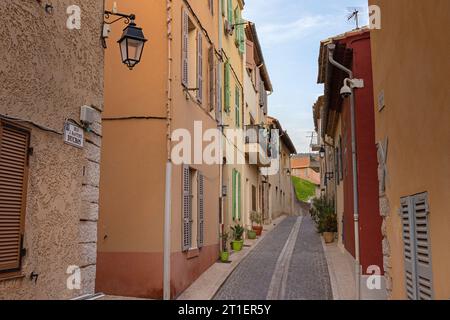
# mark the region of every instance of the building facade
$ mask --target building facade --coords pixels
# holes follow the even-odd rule
[[[98,264],[96,285],[97,291],[115,295],[150,298],[163,298],[164,262],[164,229],[166,201],[170,210],[170,286],[171,298],[176,297],[216,261],[219,253],[219,218],[220,168],[219,161],[207,164],[195,151],[206,145],[203,140],[205,131],[217,128],[218,92],[217,76],[221,58],[218,39],[219,1],[134,1],[117,1],[118,11],[136,14],[136,21],[149,39],[143,52],[141,63],[130,72],[120,64],[119,51],[107,50],[105,60],[105,97],[103,161],[101,180]],[[121,28],[114,25],[111,38],[120,37]],[[112,7],[113,1],[106,1],[106,8]]]
[[[36,1],[3,1],[0,5],[2,16],[0,34],[2,38],[0,76],[2,87],[0,91],[0,299],[69,299],[94,292],[95,277],[101,137],[102,133],[101,114],[103,107],[103,49],[98,40],[103,20],[103,5],[100,1],[88,0],[74,7],[72,1],[62,0],[54,4],[52,14],[46,11],[44,5]],[[87,132],[87,124],[80,124],[82,106],[87,106],[92,119]],[[77,26],[70,12],[80,18],[82,29]]]
[[[449,42],[442,40],[442,30],[450,30],[450,2],[443,0],[432,1],[432,4],[417,0],[388,1],[384,0],[370,0],[369,4],[379,6],[382,15],[381,29],[371,30],[374,85],[374,106],[376,141],[378,149],[378,161],[380,213],[383,219],[383,249],[385,274],[388,296],[393,299],[450,299],[450,252],[447,247],[450,242],[450,216],[448,212],[448,198],[450,194],[450,167],[448,163],[450,156],[450,128],[446,122],[450,118],[448,80],[450,62],[448,58]]]
[[[270,157],[268,156],[269,142],[266,126],[266,122],[268,106],[267,92],[273,91],[271,81],[266,67],[255,24],[251,22],[248,22],[245,29],[246,39],[246,64],[244,74],[244,101],[243,116],[245,135],[245,149],[246,163],[243,168],[244,186],[244,217],[243,221],[246,228],[250,230],[252,223],[250,219],[251,213],[256,213],[260,216],[266,216],[268,209],[267,186],[263,182],[263,177],[260,169],[266,167],[270,166]]]
[[[263,218],[267,223],[271,223],[275,219],[284,214],[294,214],[294,201],[295,193],[291,176],[291,156],[296,154],[296,149],[291,140],[287,132],[283,130],[280,122],[276,119],[269,116],[267,119],[269,130],[278,130],[279,134],[279,138],[278,141],[272,141],[272,145],[277,145],[277,147],[273,148],[271,156],[273,160],[271,167],[266,170],[263,170],[263,174],[267,177],[266,183],[268,184],[268,202],[269,210],[268,215]]]
[[[377,160],[375,143],[375,126],[373,108],[372,66],[371,62],[370,31],[366,28],[352,31],[326,40],[322,42],[319,60],[319,83],[325,83],[325,95],[321,109],[322,117],[321,134],[323,139],[325,152],[324,165],[325,174],[322,175],[329,199],[335,201],[339,222],[339,241],[353,257],[359,256],[361,268],[361,280],[360,289],[362,298],[383,298],[384,288],[377,290],[369,290],[366,285],[367,278],[375,272],[379,275],[383,275],[383,263],[381,243],[381,219],[378,213],[379,207],[377,192],[378,188],[377,171]],[[352,117],[350,103],[350,99],[343,99],[340,93],[344,80],[348,75],[329,63],[329,44],[334,44],[335,48],[332,53],[336,61],[352,71],[355,78],[364,80],[364,88],[354,89],[355,109],[355,145],[357,172],[357,188],[358,194],[357,203],[359,211],[359,228],[355,233],[355,212],[353,167],[352,152]]]

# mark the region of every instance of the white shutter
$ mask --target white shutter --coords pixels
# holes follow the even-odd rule
[[[429,233],[429,211],[428,207],[427,194],[420,194],[413,197],[414,205],[415,227],[415,239],[416,237],[415,245],[416,259],[417,281],[417,298],[420,300],[433,300],[433,291],[432,274],[431,255]]]
[[[197,94],[197,100],[201,103],[203,99],[203,55],[202,36],[201,31],[198,31],[197,36],[197,85],[198,89]]]
[[[183,169],[183,209],[182,207],[183,212],[182,216],[183,218],[182,241],[182,250],[185,251],[189,250],[191,248],[192,238],[192,207],[191,202],[190,177],[190,170],[188,165],[184,165],[182,171]]]
[[[412,300],[416,300],[416,287],[415,274],[416,276],[414,257],[415,257],[414,248],[414,231],[412,219],[412,205],[410,197],[406,197],[401,199],[401,213],[403,234],[404,250],[405,275],[406,289],[408,299]]]
[[[214,110],[216,101],[215,92],[215,85],[216,81],[215,76],[215,69],[214,52],[214,48],[212,45],[209,50],[208,57],[209,77],[209,110],[210,112]]]
[[[199,248],[203,247],[204,243],[204,178],[203,174],[199,173],[198,178],[198,248]]]
[[[405,274],[407,297],[411,300],[433,300],[433,295],[432,266],[431,261],[431,254],[429,232],[429,221],[428,217],[429,213],[427,193],[421,194],[401,199],[401,209],[403,232],[405,267]]]
[[[182,83],[187,89],[188,85],[188,42],[189,22],[189,18],[188,14],[186,10],[183,10],[182,17]]]

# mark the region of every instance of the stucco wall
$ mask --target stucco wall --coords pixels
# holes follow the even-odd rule
[[[67,7],[76,3],[64,0],[53,3],[53,14],[49,14],[35,1],[8,1],[0,2],[2,17],[0,24],[0,35],[2,39],[0,73],[0,114],[28,120],[61,133],[65,119],[79,120],[81,105],[93,105],[98,111],[93,133],[86,134],[85,149],[77,149],[65,144],[61,135],[41,130],[27,124],[31,131],[31,146],[34,150],[30,160],[24,242],[27,251],[21,272],[22,277],[10,280],[0,280],[0,299],[63,299],[94,292],[96,230],[101,132],[100,113],[103,107],[103,49],[99,41],[99,32],[103,18],[101,1],[89,0],[77,3],[81,10],[81,30],[70,30],[66,27]],[[66,271],[71,264],[81,267],[82,290],[68,290],[66,284],[67,276]],[[37,282],[31,281],[29,277],[32,272],[39,275]]]
[[[379,5],[382,13],[381,30],[371,31],[374,83],[376,135],[376,142],[384,142],[388,137],[387,176],[386,192],[381,199],[381,213],[384,219],[383,228],[384,239],[385,267],[388,272],[387,283],[389,296],[393,299],[406,299],[402,223],[399,213],[400,198],[428,191],[430,212],[431,255],[432,259],[434,294],[436,299],[448,299],[450,295],[450,252],[448,248],[450,224],[449,206],[450,182],[450,127],[447,122],[450,117],[448,81],[450,70],[450,61],[447,56],[450,49],[449,41],[442,40],[447,37],[445,30],[450,30],[450,2],[446,0],[423,1],[419,0],[370,0],[370,4]],[[378,96],[383,90],[385,95],[385,106],[381,113],[378,109]]]

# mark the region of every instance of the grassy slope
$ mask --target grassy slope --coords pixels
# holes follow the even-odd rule
[[[304,201],[305,202],[315,195],[315,185],[312,183],[308,181],[301,179],[297,177],[292,177],[293,182],[296,192],[297,197],[300,201]]]

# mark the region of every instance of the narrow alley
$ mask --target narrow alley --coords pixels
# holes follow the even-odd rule
[[[214,298],[218,300],[263,300],[267,299],[274,300],[332,300],[332,294],[327,264],[320,237],[316,231],[314,224],[309,216],[304,217],[287,217],[269,234],[256,247],[240,264],[225,282]]]

